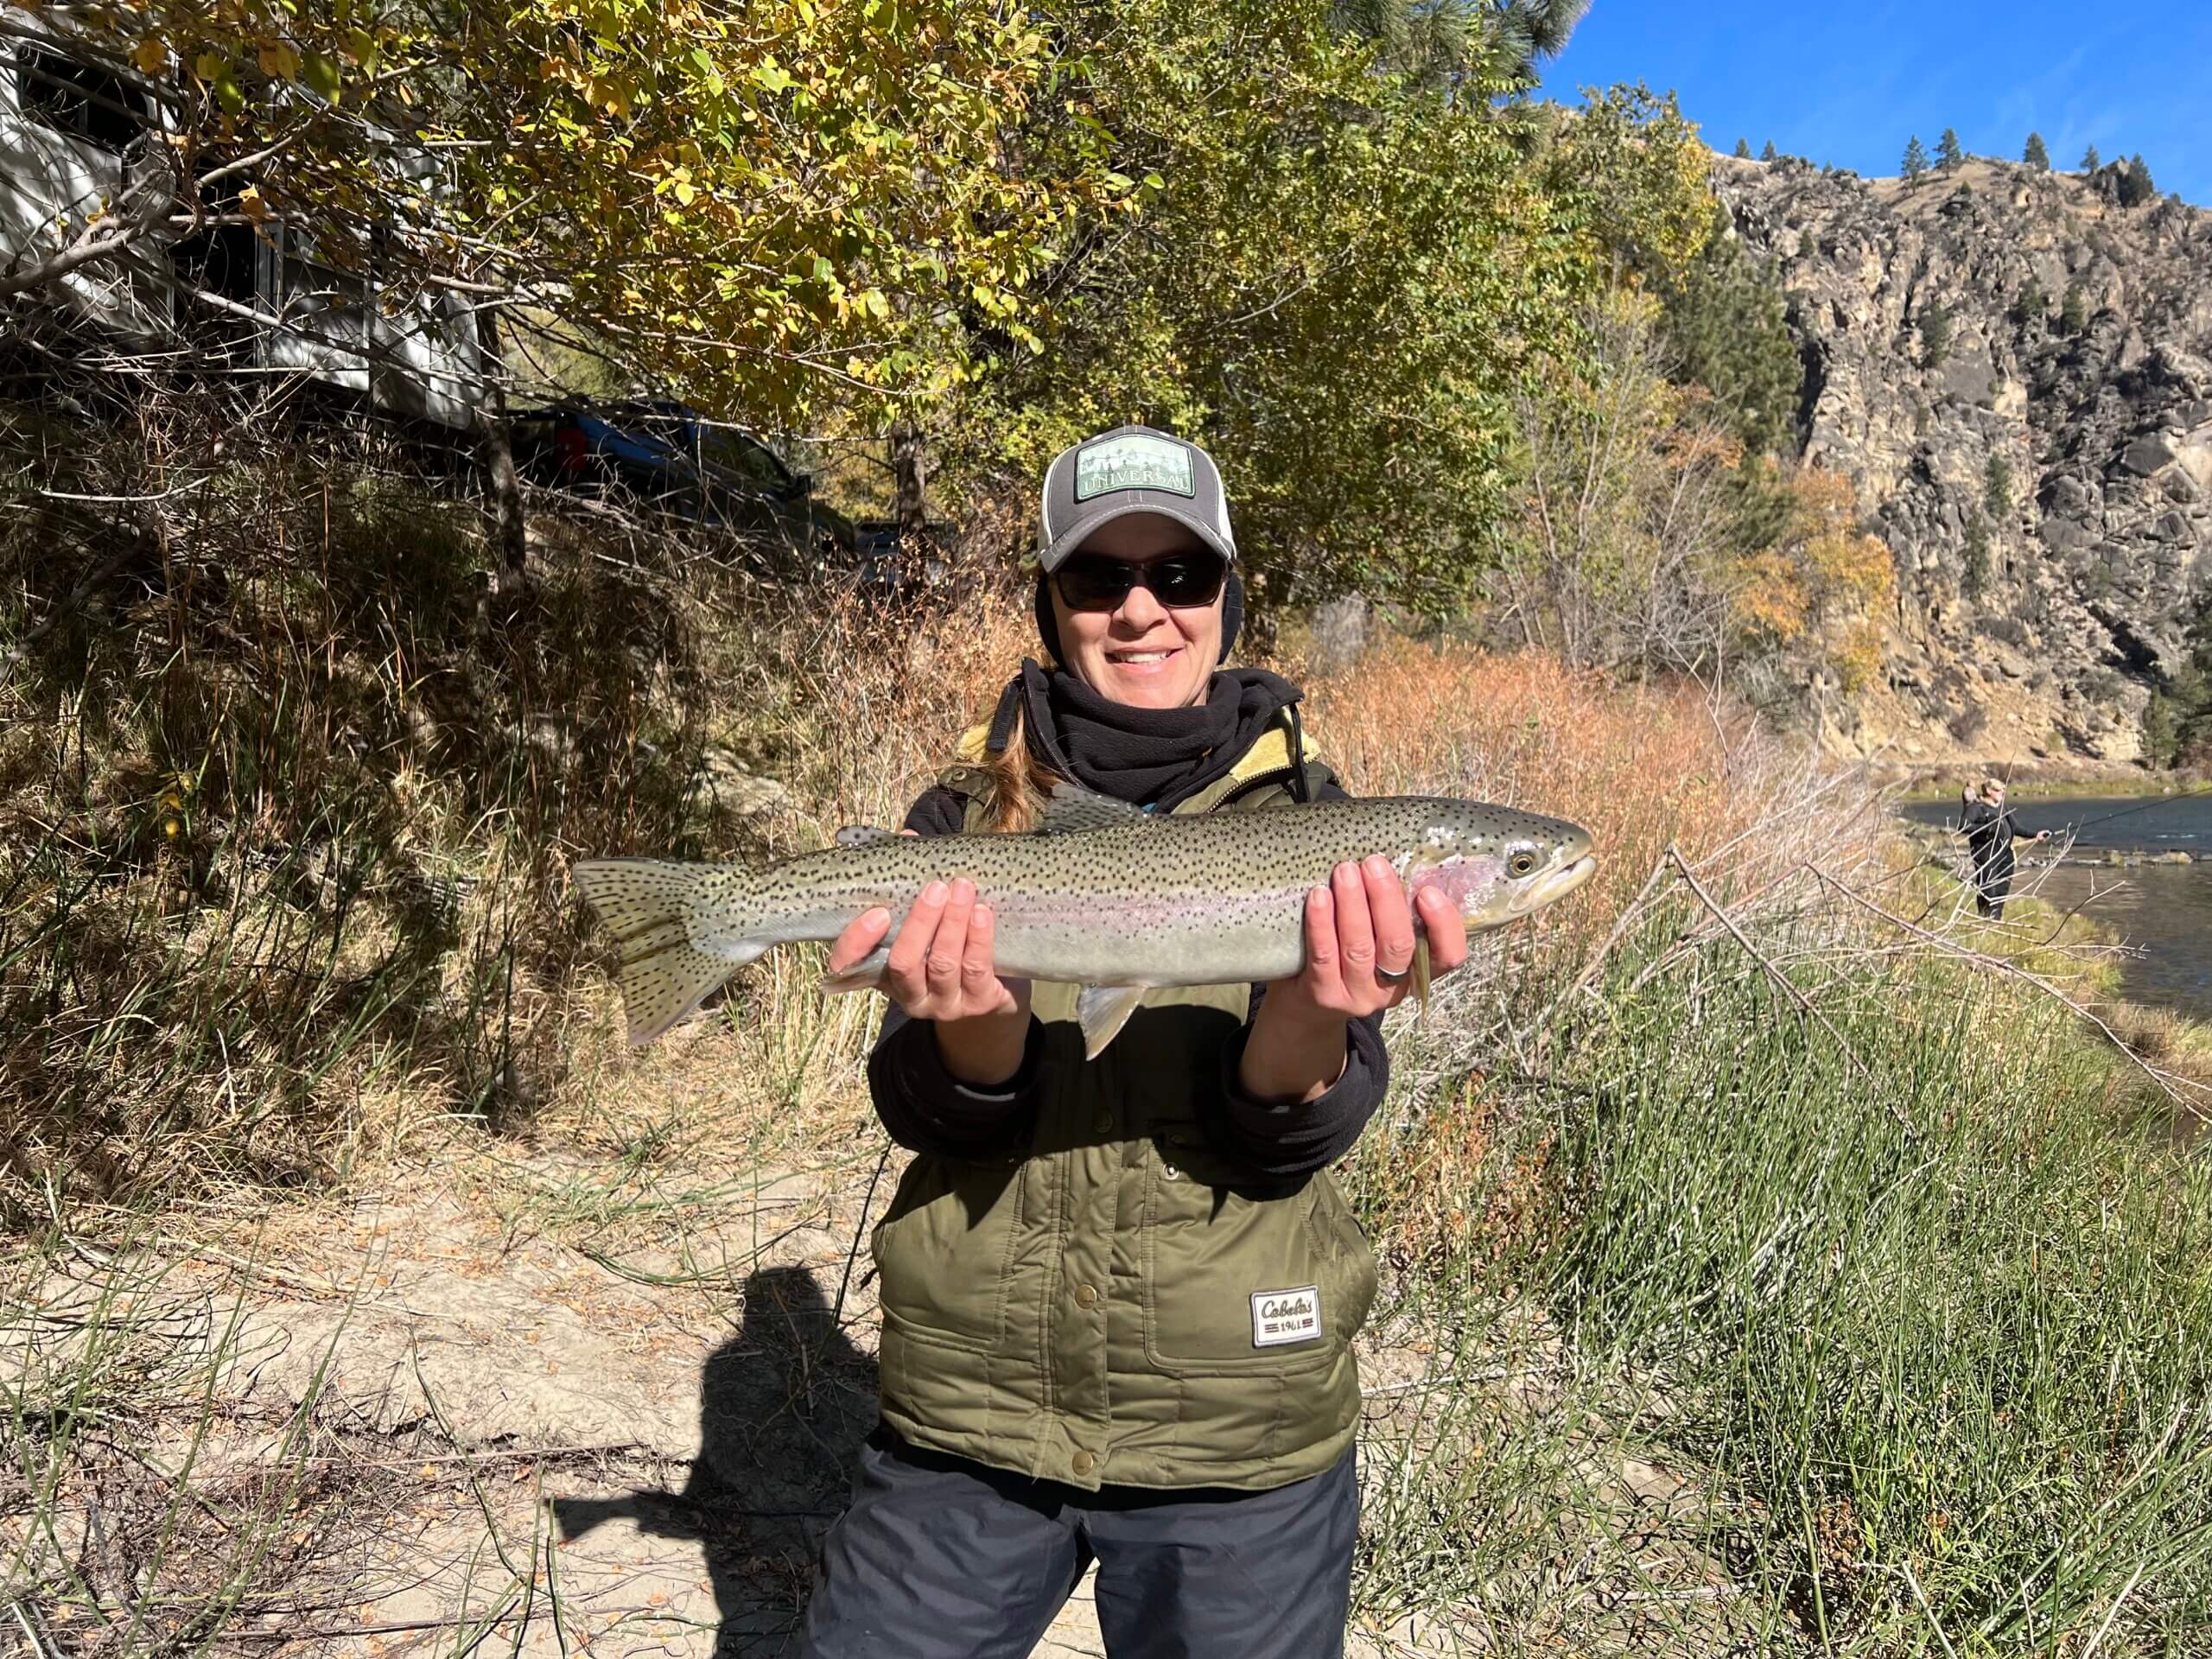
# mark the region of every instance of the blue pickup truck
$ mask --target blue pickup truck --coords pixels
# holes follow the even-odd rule
[[[711,422],[684,404],[664,401],[565,404],[518,412],[511,418],[517,464],[534,480],[579,494],[625,497],[644,507],[772,542],[808,563],[849,561],[855,549],[855,528],[842,514],[815,499],[811,477],[792,471],[767,444],[734,427]]]

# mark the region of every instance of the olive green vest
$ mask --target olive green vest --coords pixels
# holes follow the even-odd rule
[[[1271,1488],[1319,1473],[1335,1464],[1354,1437],[1361,1400],[1351,1344],[1375,1294],[1373,1255],[1331,1175],[1255,1183],[1211,1147],[1201,1125],[1219,1104],[1222,1046],[1248,1017],[1246,984],[1154,990],[1099,1058],[1087,1063],[1073,1008],[1077,987],[1039,982],[1032,1003],[1041,1029],[1034,1138],[1007,1155],[972,1160],[918,1155],[872,1237],[881,1294],[880,1394],[883,1421],[910,1441],[1071,1486]],[[1175,811],[1236,810],[1289,801],[1287,733],[1268,732],[1228,777]],[[946,785],[969,796],[969,825],[982,823],[980,775],[956,769]],[[980,733],[963,750],[980,757]]]

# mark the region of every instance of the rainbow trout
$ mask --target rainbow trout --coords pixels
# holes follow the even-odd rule
[[[1450,798],[1393,798],[1325,802],[1204,815],[1154,815],[1092,793],[1063,787],[1034,833],[909,837],[871,827],[841,830],[833,847],[761,868],[636,858],[588,861],[574,867],[581,890],[622,946],[620,981],[632,1043],[648,1042],[682,1018],[734,971],[779,943],[832,939],[864,911],[882,906],[899,921],[927,882],[967,876],[996,914],[995,963],[1003,976],[1081,984],[1078,1014],[1090,1057],[1107,1046],[1148,988],[1263,982],[1294,976],[1304,963],[1304,897],[1340,863],[1380,854],[1393,861],[1410,892],[1433,885],[1452,901],[1471,931],[1505,925],[1574,892],[1595,870],[1589,835],[1574,824],[1492,804]],[[878,986],[888,946],[823,984],[841,992]],[[1416,957],[1421,993],[1427,990],[1426,941]]]

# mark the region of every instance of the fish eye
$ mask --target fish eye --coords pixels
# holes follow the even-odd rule
[[[1512,854],[1508,861],[1508,873],[1515,878],[1524,877],[1534,872],[1537,866],[1538,861],[1534,852],[1525,849]]]

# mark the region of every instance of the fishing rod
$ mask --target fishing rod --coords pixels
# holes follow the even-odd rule
[[[2104,823],[2181,801],[2212,794],[2212,785],[2204,785],[2168,794],[2147,798],[2133,804],[2085,820],[2069,821],[2062,827],[2069,836],[2077,836],[2081,831]]]
[[[2149,798],[2132,805],[2083,821],[2069,823],[2069,829],[2075,832],[2107,822],[2177,801],[2212,793],[2212,784]]]

